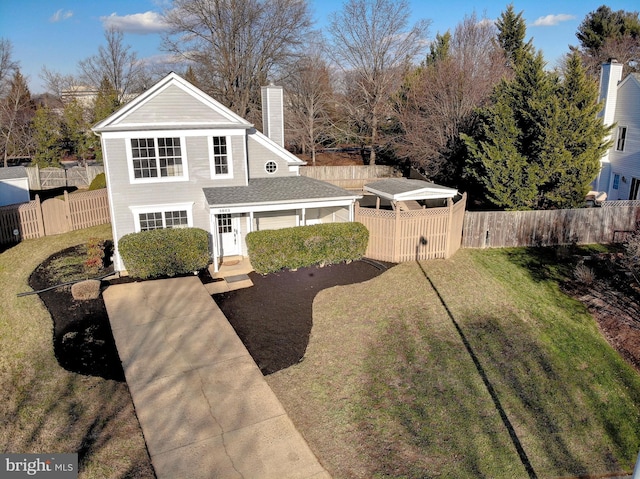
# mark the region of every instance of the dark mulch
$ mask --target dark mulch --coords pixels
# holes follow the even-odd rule
[[[306,349],[312,324],[312,302],[318,292],[329,287],[365,281],[381,274],[388,265],[373,262],[357,261],[352,263],[327,266],[323,268],[315,267],[277,273],[264,276],[254,273],[250,274],[254,287],[214,296],[216,302],[225,314],[263,373],[270,374],[300,361]],[[60,365],[70,371],[124,382],[124,374],[112,334],[106,309],[102,297],[95,300],[77,301],[72,298],[70,285],[39,293],[40,298],[49,311],[53,321],[53,335],[54,353]],[[45,260],[30,276],[29,285],[36,291],[56,285],[52,263],[55,259],[82,254],[83,245],[62,250]],[[199,276],[203,283],[213,281],[206,271]],[[116,283],[127,282],[133,279],[125,278],[109,283],[103,280],[103,287]]]
[[[267,375],[288,367],[301,361],[306,350],[312,326],[312,302],[319,291],[335,286],[363,282],[379,275],[389,266],[377,262],[358,261],[348,264],[339,264],[322,267],[301,268],[296,271],[286,271],[265,275],[250,273],[249,277],[255,285],[252,287],[212,296],[232,325],[263,373]]]
[[[77,301],[72,298],[70,286],[64,286],[40,293],[39,296],[51,315],[53,322],[53,335],[54,353],[60,365],[67,370],[81,374],[97,376],[124,382],[124,375],[113,337],[105,305],[101,296],[96,300]],[[55,259],[82,254],[83,245],[66,249],[51,256],[35,269],[29,279],[29,285],[36,291],[59,284],[53,277],[55,273],[51,266]],[[108,283],[102,282],[105,287]]]

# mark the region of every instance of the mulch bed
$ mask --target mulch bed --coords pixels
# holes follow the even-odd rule
[[[300,361],[304,355],[312,325],[312,305],[315,295],[320,291],[329,287],[365,281],[379,275],[389,266],[375,262],[357,261],[351,263],[301,269],[262,276],[256,273],[250,273],[254,287],[218,295],[213,298],[225,314],[263,373],[270,374]],[[96,300],[77,301],[72,298],[70,285],[39,293],[40,298],[49,311],[53,321],[53,335],[54,353],[60,365],[70,371],[124,382],[124,375],[111,330],[109,320],[102,296]],[[29,285],[36,291],[51,287],[58,283],[52,279],[51,263],[56,259],[80,254],[81,246],[66,249],[51,256],[38,267],[29,278]],[[130,277],[109,282],[103,281],[103,288],[111,284],[133,281]],[[213,281],[206,271],[199,276],[204,283]]]
[[[312,307],[315,296],[322,290],[335,286],[364,282],[382,273],[391,265],[375,262],[357,261],[349,264],[339,264],[322,267],[301,268],[295,271],[285,271],[264,276],[256,273],[249,274],[253,287],[215,295],[213,297],[243,342],[263,373],[267,375],[288,367],[301,361],[306,350],[312,326]]]
[[[365,261],[357,261],[351,263],[305,268],[266,275],[250,273],[253,287],[212,296],[236,331],[263,373],[267,375],[288,367],[301,361],[304,356],[312,326],[312,308],[314,298],[321,290],[335,286],[363,282],[379,275],[391,265]],[[73,301],[69,285],[42,292],[39,296],[49,311],[53,320],[53,337],[54,351],[60,365],[70,371],[124,382],[124,375],[111,330],[109,320],[102,297],[95,300]],[[592,263],[600,279],[590,285],[568,283],[562,288],[569,294],[584,303],[593,315],[606,339],[631,364],[640,371],[640,290],[630,286],[630,281],[610,268],[611,262]],[[78,246],[57,253],[46,260],[30,275],[29,284],[35,291],[53,286],[50,264],[55,258],[78,254]],[[213,281],[205,271],[199,276],[203,282]],[[111,282],[116,283],[132,281],[129,277]],[[110,283],[102,282],[105,288]]]

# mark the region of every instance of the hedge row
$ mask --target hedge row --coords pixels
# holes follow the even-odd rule
[[[320,264],[332,264],[359,259],[364,256],[368,242],[369,233],[365,226],[360,223],[348,222],[350,223],[332,223],[281,229],[252,232],[247,235],[246,242],[251,263],[256,272],[263,274],[279,271],[283,269],[293,269]]]
[[[209,236],[207,231],[197,228],[170,228],[168,229],[158,229],[129,234],[122,237],[119,242],[119,250],[126,269],[130,276],[143,279],[184,274],[201,270],[207,267],[211,258],[209,251]]]

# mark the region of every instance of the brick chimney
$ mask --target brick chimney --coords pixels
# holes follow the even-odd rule
[[[283,88],[272,84],[261,87],[262,101],[263,133],[280,146],[284,147],[284,113],[283,108],[284,104],[283,97]]]

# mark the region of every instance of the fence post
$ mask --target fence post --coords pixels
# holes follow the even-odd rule
[[[36,164],[35,167],[35,177],[37,180],[36,188],[33,189],[35,189],[42,190],[40,174],[40,169],[38,164]]]
[[[72,221],[72,217],[71,212],[69,196],[67,190],[64,190],[65,215],[66,217],[67,223],[70,227],[71,231],[75,231],[75,226]],[[65,171],[65,176],[66,174],[66,169]]]
[[[448,220],[446,238],[445,255],[445,259],[448,259],[450,256],[452,236],[453,212],[453,202],[452,198],[447,198],[448,216]]]
[[[35,194],[36,208],[36,213],[38,233],[38,237],[45,237],[45,232],[43,216],[42,207],[39,195]]]
[[[400,209],[396,203],[395,208],[395,216],[393,242],[393,262],[400,262],[399,254],[400,244],[400,230],[401,232],[400,223]]]

